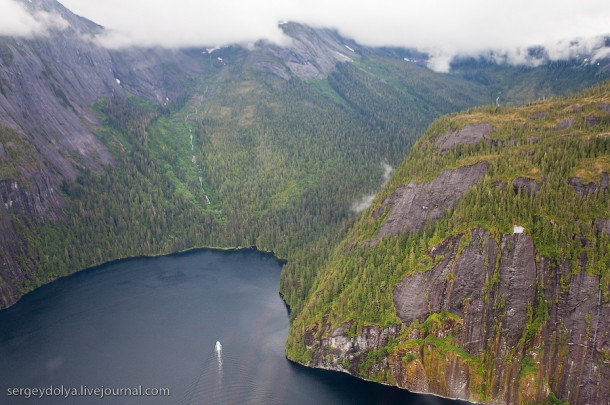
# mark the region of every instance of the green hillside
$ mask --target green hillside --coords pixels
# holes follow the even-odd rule
[[[42,222],[22,215],[13,215],[11,220],[22,235],[18,255],[23,266],[31,270],[32,277],[21,282],[20,293],[77,270],[122,257],[160,254],[202,246],[230,247],[250,246],[273,251],[280,257],[289,259],[282,281],[282,292],[295,311],[304,300],[320,264],[356,216],[350,207],[364,195],[377,191],[383,175],[383,163],[396,165],[431,121],[439,115],[489,101],[481,86],[459,78],[434,73],[422,67],[395,63],[391,70],[381,72],[375,66],[384,62],[377,57],[363,58],[351,64],[342,64],[325,79],[282,79],[256,67],[260,54],[244,52],[241,48],[227,48],[217,52],[219,60],[210,58],[208,74],[183,80],[183,98],[165,105],[155,105],[131,95],[98,101],[95,106],[105,126],[95,131],[119,163],[100,172],[85,170],[76,181],[64,181],[61,191],[68,203],[62,220]],[[401,75],[412,75],[413,81],[402,83]]]
[[[593,381],[609,376],[607,337],[610,331],[603,317],[610,304],[610,199],[608,195],[608,174],[610,170],[610,83],[606,82],[576,96],[536,102],[520,108],[484,107],[436,119],[337,248],[320,273],[305,307],[292,324],[287,350],[289,358],[302,363],[348,371],[359,376],[412,389],[482,401],[501,400],[540,401],[555,395],[572,402],[582,402],[584,389],[579,394],[572,384],[585,379],[590,367],[595,367]],[[452,206],[439,206],[438,216],[428,215],[420,225],[384,234],[384,227],[401,203],[395,198],[401,190],[428,186],[425,198],[434,199],[434,180],[472,167],[484,167],[479,178]],[[532,266],[532,296],[521,297],[512,286],[518,276],[505,276],[507,270],[525,273],[523,266]],[[582,366],[566,381],[567,363],[582,355],[572,345],[594,346],[588,354],[599,366]],[[504,262],[525,241],[533,241],[532,263]],[[409,303],[402,321],[397,311],[399,289],[415,292],[407,300],[420,301],[418,309]],[[471,349],[463,340],[472,324],[482,329],[478,346]],[[460,377],[445,367],[455,367],[458,362],[467,389],[458,393],[450,384]],[[476,281],[475,273],[481,272],[481,286],[460,286],[461,270]],[[566,313],[565,307],[582,293],[582,312],[577,315]],[[464,128],[489,128],[478,140],[466,141]],[[584,276],[594,288],[578,294],[573,290]],[[412,207],[402,215],[414,215],[434,211],[432,207]],[[482,307],[478,319],[468,312],[469,304]],[[361,344],[371,337],[372,330],[377,330],[377,345]],[[500,382],[512,375],[517,384],[507,388]],[[458,295],[467,290],[461,302],[454,303],[446,294]],[[524,228],[524,235],[513,235],[515,224]],[[572,318],[586,319],[582,324],[570,324]],[[397,286],[403,280],[420,287]],[[413,310],[421,316],[405,322]],[[452,137],[461,141],[444,148]],[[523,319],[511,318],[516,313],[523,312]],[[441,304],[433,295],[442,294]]]

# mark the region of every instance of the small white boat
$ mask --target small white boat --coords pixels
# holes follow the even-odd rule
[[[218,340],[215,344],[215,350],[218,354],[219,353],[222,351],[222,346],[220,342]]]

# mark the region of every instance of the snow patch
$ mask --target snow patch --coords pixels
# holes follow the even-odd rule
[[[116,83],[119,85],[121,84],[121,81],[117,78],[115,78]]]
[[[346,48],[352,52],[355,52],[355,50],[347,45],[345,45]]]

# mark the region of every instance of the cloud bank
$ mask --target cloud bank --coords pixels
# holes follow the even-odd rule
[[[49,30],[56,29],[60,30],[64,29],[68,26],[68,22],[59,15],[43,11],[38,11],[32,14],[21,4],[12,0],[0,0],[0,36],[13,36],[30,38],[36,36],[46,35]]]
[[[278,21],[289,20],[320,27],[336,28],[341,34],[365,45],[411,47],[428,52],[432,57],[432,67],[438,70],[447,70],[452,57],[458,55],[476,55],[493,50],[496,56],[516,61],[526,58],[526,48],[538,45],[552,49],[548,56],[559,58],[565,57],[565,40],[576,38],[591,38],[610,33],[610,3],[606,0],[515,0],[511,1],[485,0],[430,0],[425,2],[409,0],[264,0],[258,1],[242,0],[120,0],[61,0],[61,3],[76,13],[106,27],[107,33],[97,40],[107,47],[152,46],[174,47],[226,45],[233,43],[248,44],[263,38],[278,43],[285,39],[277,26]],[[0,34],[34,35],[41,27],[35,23],[14,0],[0,0]]]

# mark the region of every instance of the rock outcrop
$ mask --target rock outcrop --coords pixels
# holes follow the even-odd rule
[[[513,189],[515,193],[522,192],[530,195],[537,194],[540,188],[540,184],[533,179],[525,177],[519,177],[514,179],[512,183]]]
[[[483,384],[488,390],[487,402],[503,404],[545,401],[551,392],[571,403],[607,404],[610,397],[610,368],[605,365],[610,348],[607,332],[610,328],[610,304],[602,302],[598,275],[588,274],[585,269],[586,258],[582,258],[574,270],[568,261],[557,262],[540,255],[536,250],[532,238],[528,234],[493,235],[484,228],[474,228],[467,234],[449,238],[427,251],[431,258],[439,260],[430,271],[408,274],[395,286],[393,294],[396,311],[403,324],[383,329],[376,325],[365,326],[358,335],[352,335],[352,322],[347,322],[332,330],[324,323],[306,332],[306,348],[313,351],[312,366],[362,374],[362,367],[366,365],[369,375],[381,375],[400,386],[416,392],[432,392],[442,396],[478,401],[483,398],[473,395],[474,388]],[[485,373],[485,382],[480,381],[480,359],[486,356],[496,359]],[[400,349],[377,357],[389,340],[398,338]]]
[[[589,115],[585,117],[585,121],[588,126],[595,126],[600,124],[601,120],[601,118],[595,115]]]
[[[575,125],[576,121],[575,117],[570,117],[562,120],[557,123],[555,128],[558,130],[564,130],[572,128]]]
[[[550,112],[546,111],[540,111],[532,114],[531,114],[529,118],[533,120],[540,120],[546,118],[550,115]]]
[[[481,123],[479,124],[468,124],[459,130],[450,130],[438,138],[435,143],[435,146],[441,150],[441,153],[446,153],[453,147],[460,144],[475,144],[482,141],[491,141],[490,133],[494,131],[494,127],[487,123]]]
[[[0,262],[0,308],[10,306],[27,289],[24,285],[35,277],[37,258],[20,259],[36,236],[25,237],[23,230],[16,230],[14,218],[27,218],[20,226],[26,228],[35,222],[44,223],[62,218],[65,199],[60,190],[63,181],[72,181],[85,171],[101,171],[106,165],[115,165],[115,159],[107,148],[94,134],[95,128],[101,125],[91,104],[102,98],[125,97],[125,90],[155,103],[180,98],[182,88],[178,82],[187,75],[202,72],[201,53],[190,50],[145,50],[111,51],[98,45],[91,38],[103,31],[102,27],[73,13],[54,0],[21,0],[22,6],[34,17],[44,15],[59,23],[51,26],[46,34],[30,38],[0,37],[0,166],[6,166],[0,181],[0,248],[2,255]]]
[[[609,177],[608,173],[604,172],[601,175],[601,180],[599,186],[593,182],[584,185],[579,177],[570,178],[569,183],[574,189],[577,193],[584,197],[592,193],[599,192],[607,192],[609,188]]]
[[[610,235],[610,219],[599,218],[595,218],[594,224],[596,228],[596,230],[599,235]]]
[[[401,325],[394,325],[383,329],[376,325],[365,326],[360,334],[351,337],[349,332],[353,323],[347,322],[332,330],[328,330],[329,324],[321,324],[322,332],[326,332],[327,337],[317,340],[319,329],[315,327],[307,332],[305,339],[306,348],[315,352],[310,366],[332,370],[352,372],[356,370],[365,359],[368,353],[386,346],[390,340],[396,338],[401,330]],[[380,370],[382,366],[377,366]]]
[[[373,218],[378,218],[389,207],[390,211],[388,216],[375,238],[369,243],[373,246],[383,237],[389,235],[397,235],[403,232],[414,232],[422,228],[429,220],[434,221],[439,219],[445,210],[453,210],[459,199],[475,184],[482,179],[488,169],[489,164],[483,161],[470,166],[464,166],[454,170],[446,170],[440,173],[438,177],[429,182],[420,183],[414,180],[403,186],[397,188],[393,195],[382,202],[381,206],[373,214]]]

